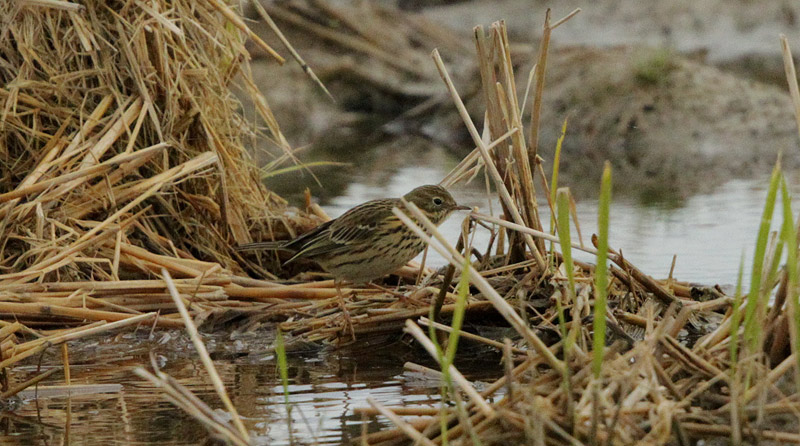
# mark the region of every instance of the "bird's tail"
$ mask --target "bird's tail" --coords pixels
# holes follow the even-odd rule
[[[287,241],[269,241],[265,242],[261,242],[251,243],[240,245],[235,248],[238,251],[265,250],[281,250],[286,248]]]

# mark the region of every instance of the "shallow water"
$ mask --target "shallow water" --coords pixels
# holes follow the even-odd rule
[[[222,333],[206,336],[206,342],[231,398],[257,445],[315,444],[326,445],[348,444],[364,430],[373,432],[389,425],[372,417],[364,419],[352,409],[367,406],[368,396],[388,406],[407,405],[434,407],[439,399],[439,382],[403,370],[403,363],[409,359],[432,367],[424,357],[400,340],[388,338],[337,351],[293,352],[288,355],[289,393],[292,416],[289,424],[282,386],[277,374],[275,358],[269,351],[273,330],[268,327],[254,333],[240,334]],[[64,392],[42,391],[37,404],[32,390],[26,391],[19,409],[12,414],[0,414],[0,444],[96,446],[117,444],[190,445],[202,444],[209,437],[202,426],[165,400],[158,390],[143,382],[131,372],[136,366],[148,363],[150,351],[160,368],[192,391],[212,408],[222,407],[189,341],[180,331],[159,332],[150,340],[145,328],[134,334],[126,333],[112,339],[104,338],[86,340],[71,349],[72,385],[119,384],[121,388],[102,389],[97,393],[66,396]],[[473,381],[498,378],[497,356],[466,346],[466,361],[458,366]],[[17,368],[17,374],[34,374],[36,366]],[[57,352],[43,360],[44,364],[58,364]]]
[[[646,201],[628,196],[612,198],[610,229],[610,247],[622,251],[628,260],[647,273],[657,278],[668,278],[674,254],[677,258],[673,276],[679,280],[709,285],[731,285],[736,283],[740,262],[744,254],[745,264],[744,279],[749,280],[749,269],[765,201],[770,172],[765,172],[754,179],[729,181],[709,193],[695,195],[679,201]],[[430,163],[424,156],[421,162],[392,169],[388,181],[383,173],[354,174],[355,181],[345,188],[341,195],[331,198],[324,207],[334,218],[351,207],[369,199],[400,196],[419,185],[438,182],[456,161]],[[489,213],[490,208],[496,212],[500,204],[494,196],[488,200],[482,175],[471,184],[454,186],[451,191],[460,204],[480,207],[480,212]],[[577,199],[577,214],[584,243],[590,246],[590,238],[597,228],[597,196]],[[455,242],[465,211],[450,216],[441,229]],[[547,229],[550,215],[546,200],[540,197],[541,219]],[[483,252],[489,237],[488,231],[482,230],[476,239],[475,246]],[[779,195],[772,224],[773,230],[778,230],[782,217]],[[791,184],[790,189],[794,197],[793,208],[797,209],[800,202],[800,184]],[[443,258],[431,251],[428,261],[434,264],[444,264]],[[576,259],[594,263],[593,256],[578,252]],[[427,158],[438,159],[447,158],[441,153],[435,155],[428,153]],[[572,240],[577,241],[577,233],[573,226]]]
[[[432,366],[425,354],[408,346],[396,335],[343,351],[290,352],[289,356],[289,402],[292,407],[291,428],[271,346],[272,330],[268,327],[255,333],[222,332],[205,338],[218,370],[257,444],[310,444],[331,445],[348,443],[365,429],[370,433],[390,425],[382,418],[361,418],[353,409],[367,406],[368,395],[387,406],[408,405],[435,407],[439,399],[439,383],[404,371],[403,362],[412,361]],[[68,396],[52,395],[39,398],[38,407],[30,394],[15,413],[0,416],[0,444],[52,445],[63,444],[86,446],[117,444],[182,445],[201,444],[209,437],[203,427],[165,400],[160,393],[131,373],[134,367],[148,363],[151,351],[162,370],[179,380],[213,408],[221,407],[189,341],[178,331],[158,333],[150,340],[145,330],[70,344],[73,384],[122,384],[122,389],[106,389],[101,393]],[[679,202],[644,202],[624,196],[613,199],[610,243],[643,271],[660,278],[668,275],[673,255],[678,255],[674,275],[677,279],[707,284],[734,284],[743,252],[749,263],[761,216],[769,173],[765,172],[756,180],[732,180],[710,193],[693,196]],[[292,175],[294,183],[277,177],[285,195],[309,186],[332,217],[367,199],[402,195],[417,185],[438,182],[457,161],[443,149],[424,145],[411,147],[395,142],[361,156],[351,167],[317,171],[323,183],[338,184],[331,195],[319,194],[310,176]],[[470,348],[466,341],[460,346],[461,370],[469,379],[491,381],[502,374],[496,354]],[[480,207],[484,213],[499,206],[484,193],[482,176],[472,185],[457,185],[451,190],[459,203]],[[584,241],[595,231],[597,203],[592,197],[578,199],[577,208]],[[443,232],[454,240],[465,213],[456,214],[443,224]],[[475,241],[478,249],[484,249],[488,233],[484,230]],[[51,352],[43,364],[59,364],[57,352]],[[442,265],[443,259],[432,253],[427,262]],[[589,255],[578,255],[579,260],[593,261]],[[549,213],[543,208],[542,219],[549,222]],[[800,194],[800,187],[792,185],[796,197]],[[413,157],[398,148],[412,149]],[[778,212],[772,226],[777,228]]]

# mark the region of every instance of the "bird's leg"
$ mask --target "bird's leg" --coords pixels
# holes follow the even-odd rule
[[[341,282],[337,280],[334,280],[334,283],[337,290],[338,302],[343,315],[343,317],[345,324],[345,329],[348,328],[354,342],[356,339],[353,323],[348,310],[345,303],[344,296],[341,289]]]
[[[395,287],[395,293],[400,296],[399,298],[399,302],[405,307],[412,307],[411,297],[406,295],[405,293],[401,292],[401,282],[399,279]]]

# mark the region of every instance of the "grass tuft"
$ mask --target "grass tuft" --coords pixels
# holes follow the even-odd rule
[[[647,86],[657,86],[665,83],[670,73],[675,69],[676,65],[674,52],[668,48],[660,48],[650,50],[640,55],[636,60],[634,66],[634,78],[640,85]]]

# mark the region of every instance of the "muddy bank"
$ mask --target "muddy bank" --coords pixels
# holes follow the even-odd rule
[[[597,168],[606,158],[613,162],[619,186],[643,194],[662,194],[678,197],[705,190],[729,179],[767,174],[782,150],[785,165],[794,167],[798,165],[796,125],[789,96],[776,87],[743,79],[663,49],[619,48],[599,50],[587,48],[568,48],[554,51],[549,63],[543,110],[542,149],[547,159],[551,159],[562,121],[568,116],[567,136],[564,142],[563,169],[574,178],[599,177]]]
[[[490,2],[463,2],[455,5],[439,6],[432,5],[419,9],[425,17],[457,30],[465,38],[469,37],[469,28],[465,24],[490,23],[496,20],[507,20],[511,37],[521,40],[539,39],[546,8],[553,8],[553,17],[560,17],[577,8],[582,8],[581,14],[562,26],[554,39],[553,44],[563,46],[588,46],[600,48],[624,46],[669,47],[680,53],[702,55],[707,63],[733,70],[738,74],[758,80],[776,82],[784,87],[785,81],[779,47],[778,36],[781,32],[791,37],[800,31],[800,3],[787,0],[735,2],[726,2],[722,0],[680,0],[669,2],[642,2],[627,0],[602,0],[590,2],[577,0],[556,2],[513,0],[502,0]]]
[[[553,17],[578,6],[585,10],[554,33],[546,81],[540,143],[547,169],[563,120],[569,116],[563,168],[572,187],[593,191],[602,161],[610,158],[626,184],[619,184],[620,191],[646,196],[678,198],[711,188],[729,178],[765,175],[782,149],[787,166],[795,166],[796,128],[788,94],[783,87],[753,81],[715,66],[752,54],[751,47],[780,59],[777,32],[794,29],[793,6],[767,8],[764,22],[747,21],[757,9],[750,7],[733,8],[720,21],[733,21],[731,27],[710,27],[711,13],[697,6],[686,10],[668,6],[660,18],[647,7],[648,19],[639,20],[646,8],[625,1],[606,5],[558,5]],[[280,119],[282,128],[294,145],[312,147],[300,159],[349,161],[361,159],[371,147],[398,136],[418,135],[450,148],[459,157],[473,148],[428,54],[435,47],[440,49],[476,122],[482,122],[483,99],[477,87],[476,63],[467,50],[472,43],[464,23],[488,25],[503,14],[517,43],[512,48],[517,65],[518,83],[524,85],[537,49],[536,38],[540,31],[544,5],[529,7],[513,1],[497,3],[497,8],[474,2],[424,9],[422,14],[374,7],[359,10],[342,5],[317,10],[302,2],[270,7],[270,13],[334,95],[336,102],[329,101],[294,62],[281,67],[263,57],[254,62],[254,75]],[[725,44],[706,35],[720,33],[747,40],[768,30],[774,39],[763,37],[747,45]],[[385,29],[391,40],[370,39],[368,30]],[[336,20],[354,14],[358,23]],[[667,21],[670,27],[656,26],[655,20]],[[458,33],[445,25],[458,25]]]

